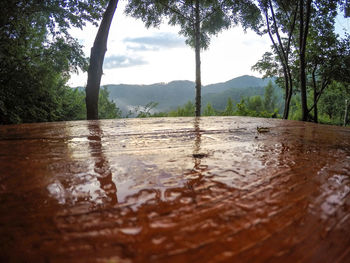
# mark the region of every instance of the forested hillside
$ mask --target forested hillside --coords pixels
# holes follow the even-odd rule
[[[125,113],[132,110],[136,107],[143,106],[151,102],[158,103],[154,110],[159,111],[168,111],[176,108],[184,104],[189,101],[194,101],[195,95],[195,83],[190,81],[173,81],[169,83],[160,83],[149,85],[126,85],[122,84],[116,85],[107,85],[111,100],[115,101],[119,108]],[[202,87],[203,100],[202,109],[204,108],[207,103],[212,103],[215,108],[220,109],[225,108],[228,97],[232,98],[235,102],[239,102],[243,97],[247,97],[264,94],[264,86],[268,84],[269,79],[264,80],[256,77],[246,75],[232,79],[226,82],[208,85]]]
[[[135,107],[145,105],[150,102],[157,102],[158,104],[157,109],[162,111],[170,109],[178,106],[183,104],[189,100],[193,100],[195,92],[194,87],[194,83],[190,81],[173,81],[169,83],[160,83],[149,85],[126,85],[122,84],[116,85],[110,85],[106,86],[110,94],[110,98],[117,103],[118,107],[122,109],[123,111],[127,111]]]

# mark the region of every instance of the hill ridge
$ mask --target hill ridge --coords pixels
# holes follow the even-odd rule
[[[157,111],[168,111],[182,105],[190,100],[193,101],[195,97],[195,82],[188,80],[174,80],[167,83],[160,83],[137,85],[139,84],[112,84],[102,86],[107,88],[110,94],[110,98],[115,101],[117,105],[123,112],[127,112],[133,108],[139,106],[143,106],[150,102],[158,102]],[[243,96],[245,89],[249,90],[248,95],[261,95],[262,87],[266,86],[269,80],[247,75],[243,75],[224,82],[217,83],[206,85],[202,87],[202,98],[204,103],[210,102],[210,96],[213,94],[220,97],[220,94],[231,90],[230,94],[235,92],[233,90],[239,90],[239,94]],[[221,96],[226,96],[225,94]]]

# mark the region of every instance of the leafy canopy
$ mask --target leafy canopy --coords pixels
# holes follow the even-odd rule
[[[101,16],[106,0],[94,1],[76,0],[72,1],[64,0],[49,0],[45,1],[31,0],[14,0],[12,1],[0,1],[0,123],[8,123],[29,122],[61,120],[65,118],[63,98],[70,93],[66,86],[71,71],[77,71],[79,67],[84,70],[87,66],[87,61],[77,40],[69,35],[68,29],[72,27],[82,28],[86,22],[96,22]]]
[[[215,35],[228,28],[232,25],[242,24],[245,29],[249,27],[257,28],[260,15],[258,8],[254,5],[253,1],[247,0],[232,1],[224,0],[201,0],[199,3],[200,13],[199,17],[200,21],[195,20],[195,0],[189,0],[177,1],[175,0],[129,0],[125,13],[143,21],[147,27],[153,26],[158,27],[166,19],[169,25],[180,25],[181,28],[179,33],[186,38],[186,43],[192,47],[195,47],[195,30],[194,23],[200,22],[200,47],[204,49],[208,48],[210,41],[210,36]]]

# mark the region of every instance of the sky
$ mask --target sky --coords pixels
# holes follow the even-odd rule
[[[174,80],[195,80],[195,54],[193,49],[185,44],[185,38],[178,34],[180,27],[170,26],[165,23],[158,28],[146,28],[141,20],[137,20],[124,14],[125,1],[120,1],[117,8],[110,30],[105,57],[101,85],[114,84],[150,84],[163,82],[167,83]],[[209,49],[202,51],[201,60],[202,84],[206,85],[226,81],[244,75],[262,76],[250,68],[260,59],[265,52],[269,51],[271,43],[268,35],[260,36],[248,29],[246,33],[240,26],[235,26],[212,37]],[[98,28],[89,24],[83,30],[73,29],[69,32],[78,39],[86,56],[90,57],[90,50],[93,44]],[[68,84],[73,87],[80,86],[86,86],[87,78],[87,73],[73,74]],[[348,27],[348,22],[344,20],[343,24]]]

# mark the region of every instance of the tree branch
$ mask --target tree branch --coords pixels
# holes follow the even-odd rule
[[[286,53],[283,46],[277,25],[277,21],[276,20],[274,11],[271,0],[269,0],[269,3],[272,16],[273,20],[273,24],[275,29],[276,34],[279,45],[280,46],[282,55],[286,65],[287,63],[288,65],[288,58],[286,57]]]
[[[264,8],[264,12],[267,26],[268,33],[270,38],[277,53],[283,65],[284,65],[284,62],[282,54],[281,54],[279,49],[274,38],[273,37],[269,23],[268,12],[267,8]]]
[[[289,57],[290,47],[293,34],[296,22],[297,14],[298,6],[299,8],[298,2],[296,2],[296,7],[295,9],[293,18],[292,23],[289,34],[287,48],[287,57]]]
[[[175,13],[182,17],[186,20],[191,22],[195,21],[190,17],[188,17],[182,13],[180,13],[182,12],[164,3],[163,4],[161,0],[159,3],[167,8],[174,13]]]
[[[211,12],[201,19],[200,18],[200,22],[204,21],[206,19],[221,9],[228,0],[224,0],[219,6],[220,7],[214,8],[213,8],[212,12]]]
[[[303,8],[300,8],[300,18],[301,24],[303,28],[303,33],[301,30],[300,35],[300,49],[301,53],[305,53],[306,46],[308,33],[309,29],[309,27],[311,8],[312,0],[307,0],[306,10],[305,17],[306,18],[304,27],[304,17]]]
[[[309,114],[311,112],[318,102],[320,98],[323,93],[323,92],[329,84],[330,82],[330,78],[326,78],[328,79],[323,80],[321,89],[318,93],[317,91],[317,96],[316,101],[313,105],[308,111]]]

